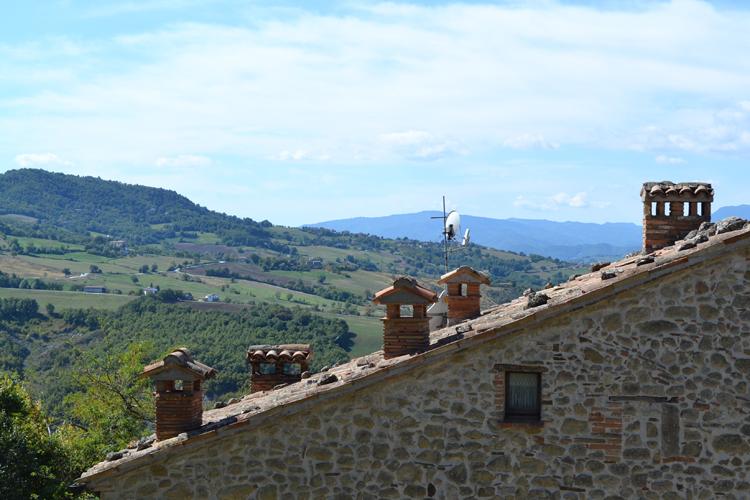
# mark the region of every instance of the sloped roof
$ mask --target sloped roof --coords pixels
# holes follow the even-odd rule
[[[415,279],[407,277],[401,277],[394,281],[393,285],[381,290],[374,295],[373,302],[377,304],[400,304],[409,305],[434,303],[437,299],[437,294],[430,290],[419,285]]]
[[[187,348],[179,348],[169,354],[162,360],[153,363],[146,366],[141,374],[141,377],[153,377],[166,374],[166,373],[175,374],[180,373],[189,374],[198,379],[207,379],[216,375],[217,371],[213,368],[200,362],[193,360],[191,353]]]
[[[694,246],[678,244],[655,251],[647,256],[636,254],[543,291],[549,297],[546,303],[538,307],[529,307],[529,298],[524,296],[483,312],[483,316],[430,333],[430,349],[422,353],[384,359],[382,350],[356,359],[277,390],[250,394],[234,404],[204,412],[202,428],[154,444],[142,450],[125,450],[121,459],[96,464],[81,476],[78,483],[87,483],[146,465],[174,453],[180,453],[183,446],[199,446],[214,438],[247,428],[261,426],[284,415],[308,410],[312,405],[385,381],[428,363],[440,360],[455,353],[519,331],[529,331],[546,320],[598,303],[624,291],[632,289],[677,272],[688,270],[693,266],[750,245],[750,223],[745,223],[741,229],[713,235]]]
[[[475,270],[469,266],[462,266],[445,274],[438,280],[438,284],[442,284],[454,282],[478,282],[482,284],[489,285],[491,280],[485,274]]]

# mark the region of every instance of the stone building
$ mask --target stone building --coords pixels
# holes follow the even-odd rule
[[[686,234],[684,227],[661,249],[628,257],[538,293],[533,293],[482,312],[481,316],[429,333],[429,342],[410,353],[387,358],[379,351],[275,390],[255,392],[227,407],[203,412],[202,425],[169,438],[118,453],[84,473],[79,482],[104,498],[261,498],[669,498],[748,498],[750,489],[750,224],[737,219],[703,224]]]

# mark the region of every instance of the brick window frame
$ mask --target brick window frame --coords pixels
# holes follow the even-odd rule
[[[494,373],[495,393],[495,406],[497,419],[501,426],[542,426],[544,416],[543,409],[544,393],[543,395],[544,379],[544,373],[548,372],[544,366],[535,365],[496,364],[493,369]],[[539,408],[539,412],[538,416],[528,416],[522,417],[506,413],[508,373],[532,373],[538,375],[538,382],[537,403]]]

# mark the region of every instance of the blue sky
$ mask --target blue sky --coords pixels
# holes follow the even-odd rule
[[[271,2],[171,0],[5,2],[0,20],[0,170],[30,166],[173,189],[214,210],[291,225],[355,216],[372,216],[439,208],[444,193],[451,207],[474,215],[590,221],[639,221],[639,185],[646,180],[701,180],[715,183],[718,206],[750,203],[750,32],[750,5],[743,3],[688,0],[635,2],[538,1],[482,2]]]

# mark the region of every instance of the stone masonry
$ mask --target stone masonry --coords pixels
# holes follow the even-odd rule
[[[306,411],[279,413],[261,425],[239,428],[186,445],[164,454],[142,457],[143,466],[97,477],[88,485],[105,499],[126,498],[260,498],[556,498],[749,498],[750,492],[750,254],[746,244],[730,252],[633,287],[601,301],[556,315],[533,327],[476,344],[364,388],[316,400]],[[504,422],[504,371],[519,368],[541,372],[541,423]]]

